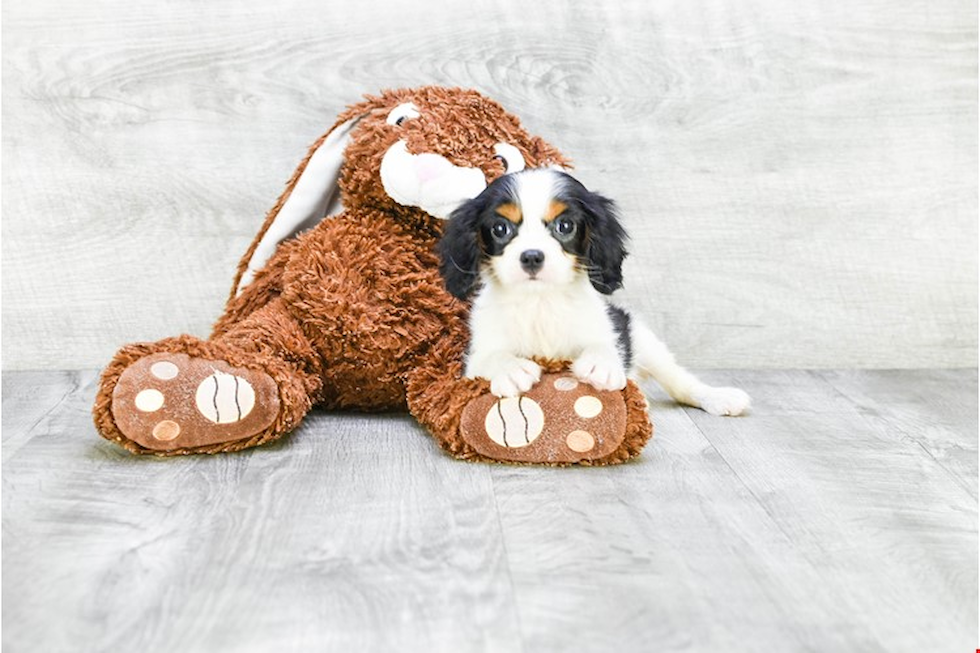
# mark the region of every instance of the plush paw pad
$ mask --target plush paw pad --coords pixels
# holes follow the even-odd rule
[[[540,405],[531,398],[520,396],[504,398],[496,401],[486,415],[484,426],[486,433],[494,442],[503,447],[514,448],[528,446],[541,435],[544,425],[544,416]]]
[[[213,374],[205,378],[198,386],[195,396],[195,401],[198,411],[207,419],[216,424],[226,424],[238,422],[244,419],[249,415],[255,404],[255,393],[250,383],[242,377],[215,370]]]
[[[601,458],[613,452],[624,440],[626,425],[626,407],[620,392],[598,390],[568,374],[546,374],[528,393],[517,397],[500,398],[489,394],[474,399],[465,407],[461,420],[460,431],[463,439],[481,454],[489,458],[505,461],[561,464]]]
[[[146,448],[162,451],[231,442],[253,436],[271,425],[279,411],[278,389],[272,378],[260,371],[232,367],[222,361],[205,360],[178,353],[160,353],[143,358],[126,369],[120,377],[113,392],[112,412],[117,425],[124,435]]]

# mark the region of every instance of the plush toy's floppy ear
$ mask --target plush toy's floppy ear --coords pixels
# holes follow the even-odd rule
[[[579,198],[580,204],[587,216],[588,229],[586,251],[589,267],[589,275],[592,285],[602,294],[610,294],[622,286],[622,264],[627,255],[626,244],[628,237],[619,220],[616,208],[613,201],[596,193],[584,191]]]
[[[241,261],[234,287],[236,297],[252,280],[256,272],[266,264],[280,243],[300,232],[314,226],[326,216],[339,213],[342,209],[338,184],[340,172],[344,159],[344,151],[351,138],[351,132],[360,118],[359,115],[337,124],[314,144],[288,183],[286,189],[266,218],[265,222]]]
[[[480,215],[484,209],[485,202],[479,197],[466,202],[454,211],[451,215],[438,246],[438,252],[440,256],[440,272],[445,282],[447,290],[457,299],[466,299],[474,291],[479,280],[479,269],[481,252],[479,226]]]

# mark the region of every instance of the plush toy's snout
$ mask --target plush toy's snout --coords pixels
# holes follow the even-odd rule
[[[425,153],[415,156],[414,164],[415,172],[417,177],[420,182],[425,182],[436,178],[448,173],[453,170],[454,166],[446,159],[439,155]]]
[[[442,155],[429,152],[414,154],[410,153],[404,140],[399,140],[387,150],[381,164],[380,177],[385,191],[394,201],[403,206],[420,208],[433,217],[444,219],[459,205],[477,195],[486,187],[486,177],[480,168],[456,166]]]

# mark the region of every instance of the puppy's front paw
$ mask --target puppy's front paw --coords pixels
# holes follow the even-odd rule
[[[748,409],[752,403],[748,394],[739,389],[730,387],[719,387],[703,386],[691,395],[694,400],[701,409],[713,415],[726,416],[738,416]]]
[[[528,391],[539,381],[541,374],[541,367],[529,359],[515,358],[512,362],[505,365],[503,369],[491,378],[491,394],[500,397],[514,397]]]
[[[585,353],[572,363],[572,372],[580,380],[588,383],[600,390],[620,390],[626,387],[627,377],[619,358],[612,359],[607,356]]]

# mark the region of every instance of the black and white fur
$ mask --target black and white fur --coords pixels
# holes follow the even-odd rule
[[[599,389],[616,390],[625,387],[628,378],[654,377],[676,401],[701,408],[713,414],[738,415],[750,405],[749,396],[739,389],[709,387],[677,364],[665,345],[631,313],[608,302],[606,296],[621,287],[627,236],[618,219],[612,201],[588,190],[570,175],[554,169],[536,169],[503,176],[492,183],[485,191],[453,212],[439,246],[442,272],[448,291],[459,299],[473,299],[470,317],[471,339],[465,370],[466,377],[490,379],[492,394],[503,397],[525,393],[540,379],[541,369],[530,357],[572,360],[572,374]]]

